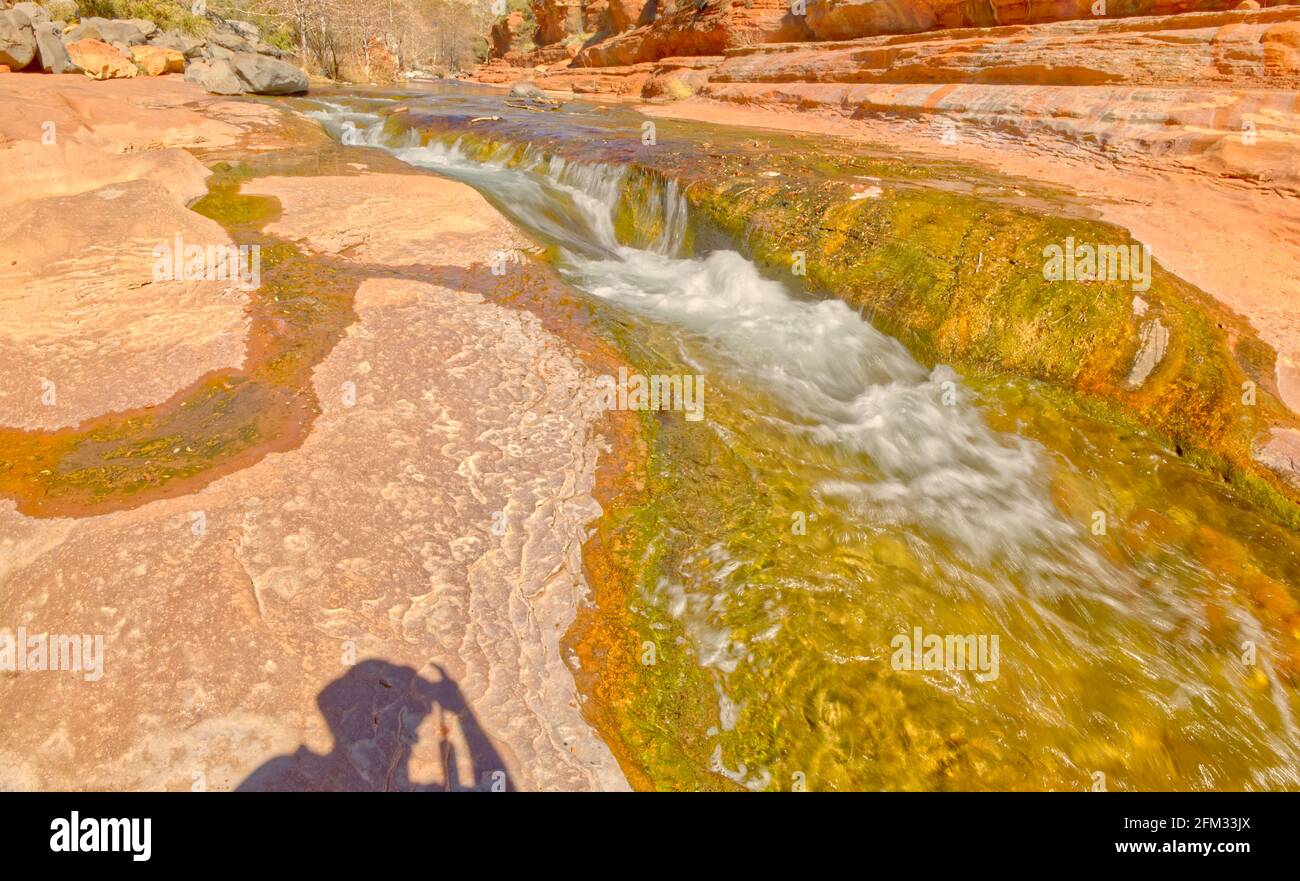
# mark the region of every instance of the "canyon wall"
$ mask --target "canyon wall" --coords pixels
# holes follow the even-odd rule
[[[901,0],[809,0],[805,8],[786,0],[534,0],[538,45],[529,51],[506,51],[476,72],[479,81],[504,84],[527,78],[544,89],[673,101],[696,95],[741,104],[909,123],[926,127],[957,127],[968,136],[992,139],[1042,139],[1096,154],[1163,157],[1216,174],[1300,190],[1300,7],[1252,0]]]
[[[941,29],[1030,24],[1079,19],[1116,18],[1231,9],[1241,0],[1084,0],[813,0],[807,4],[808,25],[816,40],[848,39],[867,36],[918,33]]]
[[[516,66],[533,66],[537,59],[532,52],[564,44],[576,67],[622,66],[657,61],[665,57],[713,55],[763,44],[849,40],[867,37],[906,35],[958,29],[989,28],[1080,20],[1096,24],[1138,17],[1161,16],[1279,5],[1253,0],[919,0],[531,0],[530,17],[516,10],[498,20],[492,32],[493,59],[505,59]],[[528,40],[518,39],[519,33],[532,32]],[[531,51],[520,44],[534,43]]]

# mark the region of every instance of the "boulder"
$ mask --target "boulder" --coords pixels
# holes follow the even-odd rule
[[[219,30],[208,36],[208,44],[218,46],[233,52],[255,52],[255,44],[235,32]]]
[[[125,21],[90,17],[83,20],[66,35],[66,39],[70,42],[88,39],[110,44],[139,45],[146,42],[146,35],[138,25],[132,22],[141,20]]]
[[[146,40],[152,35],[159,31],[158,25],[151,20],[147,19],[138,18],[136,19],[127,19],[126,23],[135,27]]]
[[[185,61],[183,53],[178,50],[154,45],[145,45],[130,47],[130,56],[132,60],[139,68],[141,72],[149,76],[157,76],[169,73],[183,73],[185,68]]]
[[[194,63],[186,72],[186,79],[200,84],[210,93],[222,95],[238,95],[245,91],[244,86],[228,59],[220,58],[209,64]]]
[[[199,59],[187,62],[184,72],[184,77],[185,81],[202,85],[204,78],[210,69],[210,64],[205,60]]]
[[[260,39],[260,31],[258,27],[251,23],[239,20],[228,20],[224,23],[228,26],[228,28],[251,43],[256,44]]]
[[[287,62],[254,53],[236,52],[229,61],[235,72],[247,91],[257,94],[278,95],[301,93],[308,91],[309,82],[307,75],[301,69]]]
[[[521,81],[515,83],[510,90],[509,97],[539,104],[551,104],[556,103],[532,82]]]
[[[540,47],[560,42],[573,35],[580,33],[582,28],[582,13],[581,0],[532,0],[531,7],[537,26],[533,41]]]
[[[43,22],[33,26],[40,66],[45,72],[57,74],[76,71],[76,67],[71,61],[56,24],[52,22]]]
[[[644,24],[649,24],[654,18],[657,5],[647,0],[608,0],[608,19],[611,33],[617,33]]]
[[[582,11],[582,31],[587,34],[596,34],[604,31],[609,0],[585,0]]]
[[[188,59],[197,58],[201,56],[205,45],[203,41],[185,35],[174,30],[156,33],[148,39],[149,45],[158,46],[179,51]]]
[[[24,11],[17,9],[0,12],[0,63],[15,71],[25,68],[36,57],[37,45],[31,19]]]
[[[654,75],[646,83],[642,91],[642,97],[664,99],[675,101],[688,98],[699,92],[709,81],[708,71],[684,69]]]
[[[13,9],[20,11],[26,14],[33,26],[51,21],[51,17],[48,11],[42,6],[33,2],[22,2],[14,4]]]
[[[493,24],[490,30],[490,38],[493,56],[499,58],[504,57],[511,52],[521,52],[528,41],[527,25],[523,12],[513,11],[507,15],[500,18]]]
[[[86,38],[66,43],[66,50],[72,62],[88,76],[96,80],[115,78],[129,78],[137,75],[137,67],[131,60],[112,46],[99,40]]]

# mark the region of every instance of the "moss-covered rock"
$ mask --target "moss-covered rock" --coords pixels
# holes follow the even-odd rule
[[[879,328],[900,338],[921,360],[1047,381],[1084,396],[1116,417],[1157,431],[1179,450],[1236,484],[1292,524],[1298,524],[1295,489],[1256,459],[1256,447],[1273,426],[1294,426],[1295,418],[1275,397],[1272,377],[1275,355],[1241,317],[1152,261],[1149,283],[1128,279],[1092,281],[1048,280],[1045,253],[1070,241],[1129,248],[1138,244],[1122,229],[1082,217],[1062,216],[949,190],[879,182],[872,198],[856,198],[851,186],[831,182],[793,194],[780,185],[721,178],[696,181],[687,192],[695,209],[742,242],[760,264],[774,271],[804,270],[809,288],[828,292],[860,308]]]
[[[421,128],[422,138],[454,136],[471,156],[518,162],[540,151],[573,160],[624,162],[629,166],[614,219],[616,232],[625,243],[643,246],[662,233],[661,192],[673,184],[691,207],[693,238],[741,249],[768,273],[786,278],[815,295],[833,295],[855,306],[878,328],[899,338],[920,360],[984,374],[1005,374],[1048,382],[1076,394],[1096,416],[1157,432],[1177,452],[1240,490],[1283,521],[1300,529],[1300,489],[1261,461],[1257,450],[1273,429],[1300,425],[1276,396],[1273,352],[1239,315],[1151,260],[1148,272],[1095,281],[1055,278],[1046,268],[1052,248],[1091,246],[1143,250],[1126,230],[1094,219],[1067,196],[957,165],[903,160],[840,141],[771,133],[758,140],[751,132],[658,120],[655,139],[636,129],[624,140],[568,138],[494,119],[467,132],[447,118],[432,120],[411,112],[401,125]]]

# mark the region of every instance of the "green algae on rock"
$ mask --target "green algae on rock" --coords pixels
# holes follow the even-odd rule
[[[662,232],[662,200],[646,196],[676,187],[692,209],[687,238],[737,246],[767,273],[858,307],[875,326],[901,340],[922,362],[1046,381],[1079,395],[1094,414],[1156,431],[1174,450],[1294,528],[1300,528],[1300,475],[1280,473],[1259,451],[1274,429],[1300,428],[1300,421],[1276,396],[1273,353],[1242,317],[1152,261],[1149,285],[1125,277],[1096,281],[1048,280],[1047,251],[1070,241],[1111,248],[1142,247],[1124,230],[1100,221],[1068,195],[953,163],[912,160],[835,140],[656,120],[656,141],[646,144],[637,128],[601,138],[564,138],[545,124],[493,119],[467,128],[461,120],[430,116],[404,105],[404,112],[386,117],[386,137],[453,142],[471,158],[517,166],[530,150],[567,159],[627,165],[613,222],[621,242],[640,247]]]
[[[280,208],[274,199],[240,194],[241,183],[259,172],[255,164],[216,163],[208,192],[192,209],[221,223],[238,243],[259,247],[263,284],[250,294],[251,323],[245,362],[241,369],[215,371],[157,406],[96,417],[72,428],[49,431],[0,430],[0,493],[16,500],[21,511],[32,516],[79,516],[135,507],[157,498],[186,494],[226,473],[251,464],[269,452],[296,447],[319,410],[310,385],[311,369],[335,344],[354,317],[351,300],[359,280],[353,271],[304,254],[293,246],[261,233],[261,228],[276,217]]]

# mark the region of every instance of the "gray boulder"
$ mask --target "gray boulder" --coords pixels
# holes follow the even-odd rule
[[[201,56],[206,60],[210,62],[220,59],[224,59],[228,60],[235,54],[230,50],[225,48],[211,43],[206,43],[201,50]]]
[[[151,20],[145,19],[127,19],[126,23],[135,27],[146,39],[159,31],[158,25]]]
[[[249,92],[268,95],[281,95],[307,92],[309,85],[308,77],[302,70],[293,65],[283,61],[254,53],[236,52],[229,61],[234,70]]]
[[[78,68],[71,62],[57,26],[51,22],[44,22],[34,25],[34,32],[40,65],[45,72],[58,74],[68,72],[75,72]]]
[[[179,51],[188,59],[198,58],[202,55],[204,44],[201,40],[187,36],[173,30],[165,32],[158,32],[148,38],[149,44]]]
[[[185,79],[200,84],[210,93],[221,95],[238,95],[245,91],[244,84],[237,75],[230,61],[226,59],[216,59],[210,65],[197,62],[186,68]]]
[[[23,70],[35,58],[37,49],[35,35],[30,17],[22,10],[15,9],[0,12],[0,64],[6,65],[13,71]]]
[[[210,68],[210,64],[206,61],[202,60],[195,60],[186,63],[184,71],[184,80],[187,82],[202,84],[203,80]]]
[[[231,30],[251,43],[256,44],[260,39],[260,31],[258,27],[251,23],[239,20],[227,20],[225,23]]]
[[[120,44],[125,46],[140,45],[146,43],[146,33],[134,22],[143,22],[146,20],[114,20],[93,17],[85,19],[65,36],[68,42],[89,38],[116,45]]]
[[[254,44],[235,32],[219,30],[209,35],[208,39],[209,45],[215,45],[226,49],[232,52],[254,52]]]
[[[519,81],[515,83],[510,90],[508,98],[520,100],[535,104],[548,105],[553,105],[559,102],[547,96],[538,86],[530,82]]]
[[[33,25],[50,22],[51,18],[48,11],[39,4],[32,2],[22,2],[14,4],[13,9],[24,12],[28,17]]]

